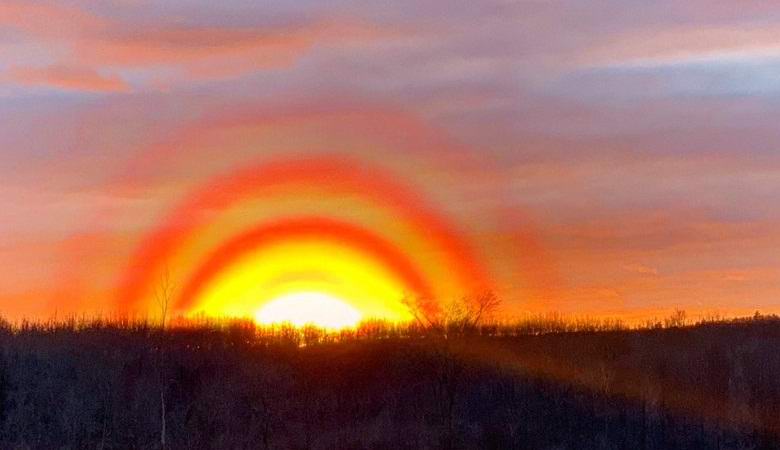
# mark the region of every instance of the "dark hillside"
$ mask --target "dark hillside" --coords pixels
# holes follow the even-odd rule
[[[140,324],[68,324],[6,328],[0,339],[0,449],[98,448],[103,449],[160,448],[164,422],[165,446],[172,449],[245,448],[350,449],[482,448],[505,449],[669,448],[780,449],[780,322],[769,318],[682,328],[512,335],[506,327],[446,338],[422,333],[374,332],[333,341],[311,331],[306,337],[292,331],[260,332],[246,324],[176,328],[163,331]]]

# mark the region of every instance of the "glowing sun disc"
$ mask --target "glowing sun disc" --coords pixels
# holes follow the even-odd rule
[[[267,325],[275,325],[287,323],[300,327],[310,325],[330,329],[337,329],[355,327],[361,320],[360,312],[345,302],[328,294],[316,292],[299,292],[281,296],[263,305],[255,314],[255,321],[260,324]]]

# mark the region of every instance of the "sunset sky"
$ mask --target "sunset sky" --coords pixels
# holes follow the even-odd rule
[[[141,286],[166,265],[180,291],[190,289],[195,303],[211,302],[209,287],[197,288],[211,258],[267,233],[307,235],[315,222],[318,239],[297,238],[245,256],[249,268],[275,257],[273,269],[245,272],[233,286],[247,296],[258,295],[245,280],[293,278],[309,287],[331,283],[330,276],[354,277],[356,286],[388,303],[396,291],[428,286],[434,298],[460,295],[477,286],[495,290],[506,315],[554,311],[568,314],[642,319],[684,308],[692,315],[780,313],[780,5],[776,1],[630,0],[477,1],[401,0],[390,2],[337,1],[65,1],[5,0],[0,3],[0,314],[10,318],[47,318],[56,314],[134,312],[150,307]],[[327,274],[319,273],[322,255],[343,255],[327,263]]]

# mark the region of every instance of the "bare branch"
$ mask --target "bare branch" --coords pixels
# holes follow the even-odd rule
[[[418,324],[423,328],[438,329],[442,328],[441,317],[431,312],[427,306],[430,302],[430,300],[404,295],[400,302],[409,309],[408,310]]]
[[[155,300],[159,311],[160,317],[161,328],[165,328],[167,318],[174,295],[175,287],[172,281],[169,267],[166,266],[159,279],[158,284],[155,289]]]

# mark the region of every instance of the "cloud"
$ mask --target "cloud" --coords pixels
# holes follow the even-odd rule
[[[260,70],[289,67],[316,45],[336,45],[372,39],[381,33],[378,28],[360,20],[300,17],[277,24],[241,26],[216,20],[211,24],[193,24],[162,20],[143,20],[131,15],[99,15],[86,8],[66,7],[52,3],[29,4],[13,2],[0,6],[0,25],[15,32],[14,44],[18,46],[20,41],[34,47],[45,49],[48,57],[46,64],[30,65],[25,55],[17,55],[10,68],[6,68],[5,80],[25,85],[39,85],[72,90],[101,91],[123,91],[134,85],[154,87],[235,77]]]
[[[57,3],[48,3],[8,0],[0,3],[0,25],[23,33],[29,36],[52,39],[57,38],[71,37],[78,34],[83,30],[93,30],[106,26],[106,21],[82,9]]]
[[[18,84],[32,86],[44,86],[68,90],[95,92],[123,92],[129,89],[128,84],[116,75],[102,75],[95,70],[85,67],[58,65],[54,65],[40,68],[26,67],[16,67],[9,69],[8,78]]]
[[[580,61],[593,66],[601,66],[626,67],[630,66],[653,67],[680,64],[688,64],[699,61],[735,58],[780,57],[780,43],[777,39],[780,29],[777,25],[752,26],[741,24],[718,26],[697,24],[684,26],[673,26],[665,28],[648,28],[629,31],[619,38],[594,47],[581,54]]]
[[[263,68],[289,66],[316,42],[331,41],[358,35],[369,35],[371,30],[353,26],[318,22],[288,25],[269,29],[218,27],[199,27],[172,25],[104,30],[87,39],[79,39],[74,43],[76,59],[85,64],[100,64],[122,68],[136,68],[168,66],[180,69],[196,77],[215,77],[228,76]]]

